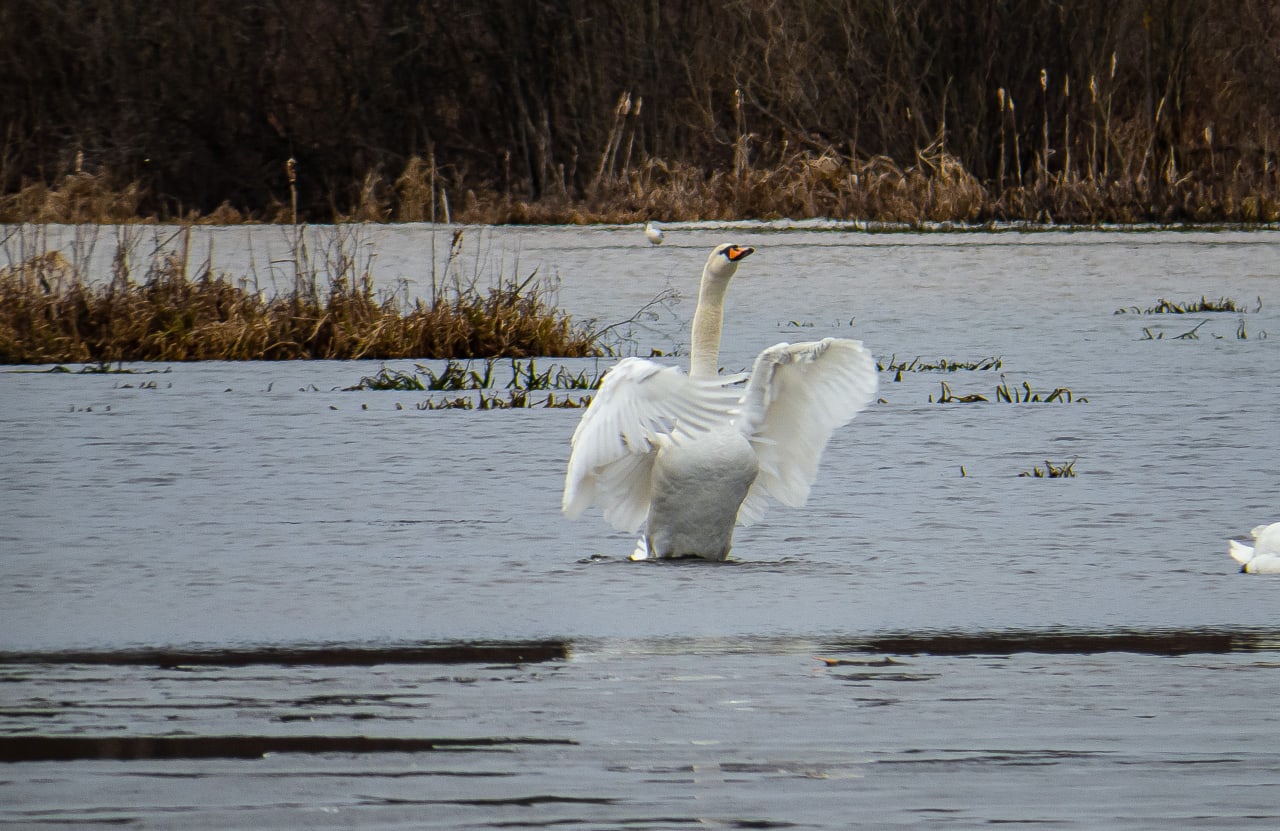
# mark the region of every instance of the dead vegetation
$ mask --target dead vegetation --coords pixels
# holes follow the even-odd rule
[[[442,279],[430,298],[412,300],[376,293],[369,273],[359,268],[354,257],[338,258],[335,270],[320,269],[297,250],[297,275],[292,289],[270,297],[249,280],[212,272],[207,263],[193,266],[187,253],[186,230],[177,251],[155,255],[139,278],[134,275],[124,245],[117,252],[111,281],[94,285],[58,251],[43,251],[0,271],[0,364],[141,361],[445,358],[555,356],[573,357],[598,356],[608,351],[591,327],[579,325],[554,307],[550,285],[535,274],[522,279],[504,278],[488,289],[457,279]]]

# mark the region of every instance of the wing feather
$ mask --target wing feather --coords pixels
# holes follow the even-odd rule
[[[730,386],[740,378],[736,376],[694,380],[675,367],[666,367],[641,358],[626,358],[610,369],[573,434],[561,509],[572,519],[594,504],[602,507],[606,520],[620,530],[635,532],[648,514],[651,493],[650,477],[658,443],[677,429],[685,433],[699,433],[727,423],[736,410],[741,391]]]
[[[1248,563],[1254,557],[1254,548],[1243,544],[1235,540],[1229,540],[1229,554],[1235,561],[1243,565]]]
[[[803,506],[815,479],[820,458],[834,430],[848,423],[874,399],[878,385],[878,373],[874,359],[861,343],[853,340],[828,338],[821,341],[796,344],[780,343],[763,351],[756,360],[744,398],[738,423],[756,450],[761,470],[738,514],[738,524],[750,525],[762,518],[770,497],[788,506]]]

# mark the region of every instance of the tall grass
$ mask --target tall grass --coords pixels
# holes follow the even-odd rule
[[[481,289],[476,281],[443,279],[429,297],[410,300],[375,290],[372,279],[337,229],[319,247],[325,250],[324,265],[312,261],[305,245],[295,248],[295,281],[291,289],[269,298],[252,280],[215,273],[206,261],[193,267],[189,258],[189,227],[179,231],[177,249],[154,254],[142,275],[135,275],[127,243],[118,244],[111,281],[91,284],[81,268],[58,251],[38,251],[0,272],[0,364],[139,361],[446,358],[554,356],[576,357],[604,355],[608,350],[591,327],[577,324],[553,305],[552,287],[534,274],[524,278],[503,277],[496,286]]]

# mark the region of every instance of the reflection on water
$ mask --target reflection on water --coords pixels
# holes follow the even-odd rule
[[[632,326],[635,351],[683,349],[694,281],[708,248],[728,236],[759,249],[730,292],[722,362],[737,371],[770,343],[832,336],[861,337],[879,358],[1001,359],[1001,371],[884,374],[879,402],[833,438],[808,507],[778,510],[736,536],[733,564],[625,562],[633,541],[595,518],[565,523],[557,507],[575,411],[419,412],[421,393],[344,391],[378,363],[174,364],[161,376],[0,373],[0,736],[16,739],[0,790],[0,821],[24,827],[90,822],[152,827],[412,826],[811,827],[1027,824],[1085,828],[1276,827],[1280,761],[1271,707],[1279,669],[1276,579],[1238,574],[1225,540],[1280,517],[1274,379],[1280,364],[1280,234],[888,235],[674,227],[659,250],[634,229],[497,229],[489,244],[561,278],[560,300],[576,317],[623,321],[670,285],[687,295]],[[931,404],[943,378],[957,395],[992,394],[996,386],[1070,389],[1087,404]],[[1207,296],[1245,302],[1246,315],[1114,315],[1115,309]],[[380,230],[378,267],[403,270],[427,247],[418,228]],[[1075,479],[1020,479],[1018,472],[1074,459]]]
[[[568,658],[570,644],[562,641],[530,641],[526,642],[472,642],[362,646],[328,645],[284,645],[253,648],[212,648],[195,650],[158,647],[141,649],[109,650],[68,650],[37,652],[0,652],[0,664],[46,664],[145,665],[161,667],[200,666],[236,667],[254,665],[295,666],[368,666],[386,664],[446,664],[482,662],[527,663]]]
[[[1159,644],[1153,652],[1010,652],[1010,638],[997,638],[978,655],[854,652],[848,643],[765,642],[756,645],[596,643],[574,644],[567,659],[529,663],[191,666],[0,664],[7,705],[0,711],[6,798],[0,817],[22,828],[84,821],[171,828],[177,811],[190,827],[311,827],[319,815],[339,826],[398,825],[432,828],[504,825],[670,828],[707,826],[846,828],[852,815],[876,827],[920,827],[948,815],[964,826],[998,822],[1076,828],[1202,827],[1206,819],[1231,828],[1272,828],[1280,817],[1276,735],[1252,702],[1270,702],[1280,665],[1270,653],[1237,651],[1168,655]],[[1096,632],[1085,648],[1102,648],[1108,635]]]

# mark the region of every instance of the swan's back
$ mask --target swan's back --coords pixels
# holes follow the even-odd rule
[[[692,436],[727,424],[738,401],[739,392],[731,385],[738,377],[693,379],[674,367],[666,367],[641,358],[625,358],[609,371],[573,434],[561,508],[571,520],[593,505],[600,505],[608,522],[620,530],[635,531],[642,525],[650,509],[652,467],[659,442],[678,429]]]

